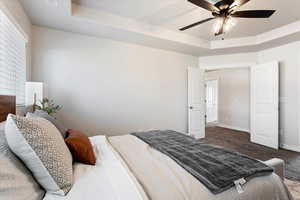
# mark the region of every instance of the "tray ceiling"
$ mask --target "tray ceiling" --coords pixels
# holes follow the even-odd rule
[[[177,32],[179,28],[201,20],[211,16],[211,13],[192,4],[185,0],[124,0],[120,1],[114,0],[74,0],[74,2],[80,5],[107,11],[120,16],[129,17],[142,22],[161,26]],[[254,9],[273,9],[278,11],[269,19],[237,19],[237,24],[231,31],[224,36],[226,38],[236,38],[254,36],[296,21],[300,20],[300,14],[299,9],[300,5],[300,1],[296,0],[252,0],[242,7],[241,10]],[[208,40],[217,40],[220,38],[214,36],[212,32],[214,22],[212,21],[207,23],[186,31],[185,33]],[[218,0],[208,0],[211,2],[218,2]]]
[[[211,22],[183,32],[177,30],[182,27],[206,18],[210,17],[211,13],[190,3],[186,0],[72,0],[19,0],[29,17],[33,25],[41,26],[71,32],[98,37],[104,37],[115,40],[139,44],[152,47],[175,51],[198,56],[247,52],[256,51],[288,43],[293,41],[300,40],[300,12],[297,11],[300,6],[300,1],[290,0],[252,0],[243,7],[243,10],[248,9],[274,9],[278,11],[269,19],[240,19],[235,27],[228,33],[222,37],[215,37],[212,31],[213,22]]]

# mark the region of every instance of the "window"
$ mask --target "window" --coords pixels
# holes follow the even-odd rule
[[[0,95],[15,95],[17,105],[25,105],[25,92],[26,70],[26,40],[18,30],[16,27],[4,13],[0,10]]]

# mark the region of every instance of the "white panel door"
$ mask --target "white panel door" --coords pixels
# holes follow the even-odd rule
[[[279,145],[279,134],[278,136],[279,128],[279,88],[279,67],[278,62],[269,62],[271,63],[262,64],[251,67],[251,141],[259,144],[273,148],[278,149]]]
[[[188,71],[188,130],[189,134],[195,137],[196,138],[204,138],[205,136],[205,108],[204,95],[205,97],[204,90],[204,70],[197,68],[189,68]]]
[[[206,81],[206,119],[206,123],[215,122],[218,120],[218,80],[208,80],[210,81]]]

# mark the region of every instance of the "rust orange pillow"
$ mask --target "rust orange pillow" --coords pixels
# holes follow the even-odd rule
[[[67,136],[65,140],[65,142],[67,145],[73,157],[74,161],[80,162],[81,163],[91,165],[95,165],[96,161],[92,145],[88,137],[83,133],[79,131],[70,129],[70,130],[67,131]]]

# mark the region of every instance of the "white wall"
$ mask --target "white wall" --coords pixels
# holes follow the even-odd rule
[[[300,126],[299,122],[300,118],[299,112],[300,104],[299,92],[300,86],[300,73],[299,75],[300,69],[299,61],[300,51],[300,42],[296,42],[291,44],[263,51],[258,54],[258,62],[262,63],[267,62],[272,60],[276,60],[280,61],[280,131],[283,136],[281,138],[282,142],[287,145],[293,147],[298,146],[300,151],[300,132],[299,130]]]
[[[200,57],[199,59],[199,63],[200,67],[205,68],[212,68],[216,66],[219,68],[221,67],[219,66],[230,67],[235,67],[236,64],[242,65],[250,63],[256,62],[257,57],[257,53],[242,53],[240,54],[233,54],[214,56]]]
[[[201,57],[199,59],[199,63],[200,67],[213,66],[221,63],[223,65],[230,65],[236,63],[248,63],[253,62],[262,63],[267,62],[272,60],[276,60],[280,62],[280,124],[281,142],[284,147],[300,151],[300,139],[299,137],[300,133],[299,129],[300,123],[299,124],[300,117],[299,113],[300,103],[299,99],[300,91],[300,72],[299,68],[300,46],[300,42],[295,42],[290,44],[289,44],[255,53],[237,54],[225,55],[221,56]]]
[[[91,135],[104,133],[108,135],[125,134],[133,131],[153,129],[172,129],[183,132],[187,132],[187,67],[198,67],[198,58],[192,56],[131,44],[65,32],[38,27],[33,27],[33,36],[32,80],[45,82],[47,96],[63,107],[58,117],[70,128],[78,129],[86,132]]]
[[[220,126],[230,127],[246,131],[250,131],[250,72],[249,68],[238,68],[234,69],[224,69],[205,72],[205,80],[213,80],[217,78],[219,87],[218,88],[218,122]]]

